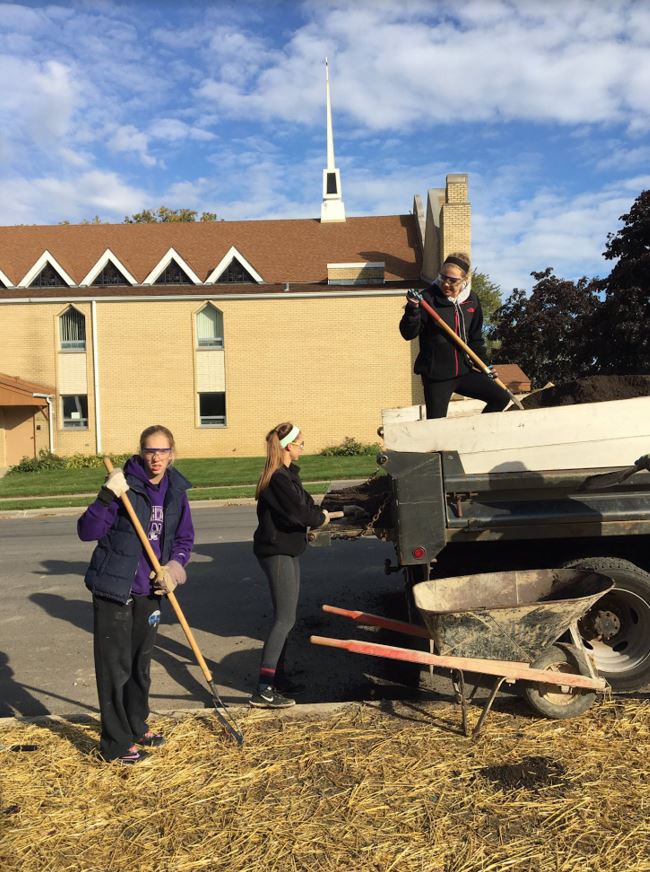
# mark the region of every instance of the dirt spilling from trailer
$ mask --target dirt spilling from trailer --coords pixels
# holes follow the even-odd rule
[[[337,527],[344,532],[347,526],[362,529],[370,524],[373,529],[392,528],[392,520],[391,487],[389,477],[385,475],[377,475],[361,484],[330,491],[326,494],[322,502],[323,507],[330,511],[342,510],[345,505],[355,505],[363,509],[365,516],[348,523],[346,519],[341,522],[337,522]]]
[[[523,399],[522,403],[525,409],[531,409],[628,399],[650,395],[650,376],[644,375],[614,375],[610,376],[592,376],[542,389],[531,394]]]
[[[151,766],[104,765],[96,756],[97,725],[53,724],[15,724],[0,731],[3,745],[37,744],[34,754],[2,753],[2,782],[0,796],[0,868],[30,872],[73,872],[80,869],[119,872],[333,872],[362,869],[372,872],[476,872],[482,870],[561,872],[586,869],[613,872],[648,871],[650,786],[650,703],[639,701],[596,705],[580,718],[563,721],[542,720],[513,705],[492,712],[477,743],[460,733],[458,707],[416,703],[350,706],[310,718],[251,712],[240,717],[247,743],[240,749],[222,735],[213,716],[156,717],[151,726],[167,735],[167,745],[153,752]],[[478,708],[470,707],[471,727],[478,719]]]

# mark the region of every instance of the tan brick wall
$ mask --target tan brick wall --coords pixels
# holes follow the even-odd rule
[[[360,265],[341,267],[328,265],[328,281],[374,281],[379,280],[383,281],[384,277],[384,266],[374,266]]]
[[[413,352],[418,343],[406,343],[398,333],[398,324],[405,302],[401,291],[390,297],[341,297],[304,299],[220,300],[216,304],[223,312],[227,427],[198,427],[196,353],[193,318],[200,307],[197,301],[97,302],[103,450],[115,452],[135,450],[140,431],[152,423],[162,423],[174,431],[180,453],[185,456],[242,456],[263,454],[265,432],[282,420],[293,419],[304,429],[309,451],[315,452],[350,435],[364,442],[375,442],[382,408],[419,403],[419,382],[412,377]],[[43,383],[55,384],[58,370],[55,319],[65,307],[58,304],[0,305],[0,323],[9,341],[0,347],[0,371]],[[95,451],[90,305],[79,305],[86,316],[89,423],[88,431],[61,431],[58,401],[54,448],[60,454]],[[46,428],[38,434],[46,441]]]
[[[447,176],[446,195],[446,201],[442,207],[440,220],[442,241],[442,260],[452,252],[459,251],[464,252],[471,256],[471,206],[468,199],[468,177],[464,174],[451,174]]]

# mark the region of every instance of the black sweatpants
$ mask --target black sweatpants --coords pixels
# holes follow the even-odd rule
[[[266,557],[257,557],[258,561],[269,582],[273,606],[273,623],[263,648],[261,664],[261,669],[274,673],[281,666],[287,638],[295,623],[300,587],[300,567],[299,558],[287,555],[273,555]]]
[[[510,399],[509,395],[484,373],[473,371],[462,376],[442,381],[434,381],[422,376],[426,408],[427,419],[441,418],[446,417],[450,399],[454,392],[464,396],[484,401],[486,405],[482,412],[487,413],[501,411],[506,407]]]
[[[94,621],[94,658],[101,719],[100,752],[104,759],[111,760],[125,754],[133,743],[148,731],[150,667],[158,625],[160,621],[160,598],[153,595],[133,597],[124,605],[98,597],[93,597]]]

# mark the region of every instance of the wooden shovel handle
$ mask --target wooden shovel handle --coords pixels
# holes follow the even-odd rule
[[[173,592],[168,592],[167,597],[183,630],[199,666],[208,682],[212,682],[212,674],[197,644],[191,629]],[[161,570],[161,565],[136,514],[127,494],[125,493],[120,498],[153,569],[158,574]],[[110,473],[114,468],[110,458],[104,455],[103,460],[105,468]]]
[[[500,379],[491,372],[490,368],[439,315],[429,304],[426,300],[420,299],[419,303],[434,319],[437,323],[477,366],[483,372],[496,382],[495,383],[507,393],[518,408],[523,409],[524,407],[521,403]]]

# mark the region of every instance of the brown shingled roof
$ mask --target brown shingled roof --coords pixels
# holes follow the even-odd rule
[[[0,268],[14,284],[18,284],[44,251],[48,251],[78,285],[109,247],[140,284],[172,246],[203,282],[233,245],[268,283],[292,282],[309,283],[327,282],[327,263],[338,262],[385,261],[385,281],[413,281],[419,279],[421,258],[414,215],[350,218],[341,223],[325,223],[312,219],[108,225],[104,224],[0,227]]]
[[[55,395],[55,388],[51,386],[30,382],[14,376],[0,373],[0,405],[15,405],[38,406],[45,406],[47,401],[43,398],[34,398],[33,393]]]
[[[526,393],[531,391],[531,383],[530,379],[517,364],[494,364],[495,369],[498,373],[500,379],[513,393]]]

